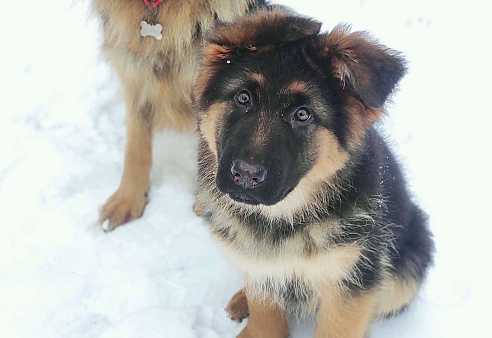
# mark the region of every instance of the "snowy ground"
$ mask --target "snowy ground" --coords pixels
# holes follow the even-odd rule
[[[118,82],[99,56],[97,34],[94,22],[87,19],[87,2],[54,1],[6,2],[0,14],[0,38],[3,48],[0,58],[1,113],[0,122],[0,337],[234,337],[242,327],[226,318],[222,307],[242,283],[211,241],[203,222],[191,212],[195,177],[196,136],[167,132],[157,135],[150,201],[142,218],[109,234],[103,233],[95,224],[98,208],[117,186],[121,175],[124,144],[124,107]],[[492,55],[490,13],[485,1],[373,0],[315,1],[278,0],[324,22],[323,30],[329,30],[338,22],[351,23],[355,29],[369,30],[384,43],[405,53],[410,61],[410,72],[402,82],[384,126],[406,164],[411,185],[421,203],[430,214],[438,250],[435,267],[418,301],[403,316],[374,324],[369,337],[492,337],[488,325],[491,301],[489,240],[492,236],[490,211],[490,145]],[[293,337],[312,337],[312,324],[293,324]]]

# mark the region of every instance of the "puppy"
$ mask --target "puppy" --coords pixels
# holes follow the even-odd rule
[[[108,232],[117,226],[140,217],[147,202],[147,192],[149,188],[149,174],[152,162],[152,135],[155,129],[173,128],[179,131],[196,128],[196,122],[193,105],[192,85],[196,76],[196,49],[200,46],[203,33],[208,31],[218,22],[229,22],[235,20],[247,12],[264,5],[265,0],[93,0],[93,8],[101,19],[104,37],[102,48],[104,55],[117,72],[121,81],[126,103],[127,140],[123,175],[118,189],[107,201],[101,209],[100,222]]]
[[[363,337],[372,319],[395,315],[408,306],[416,296],[432,262],[433,242],[424,212],[412,201],[397,161],[372,124],[382,117],[384,104],[406,71],[404,58],[398,53],[381,45],[364,32],[351,33],[347,26],[339,26],[327,34],[319,34],[320,23],[276,8],[247,15],[235,23],[218,27],[209,35],[204,49],[196,87],[200,131],[198,201],[213,235],[227,256],[238,267],[244,278],[246,288],[235,295],[228,307],[232,318],[239,321],[249,313],[248,323],[239,337],[288,337],[287,315],[316,316],[315,337]]]

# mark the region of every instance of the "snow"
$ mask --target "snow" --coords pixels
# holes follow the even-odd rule
[[[150,201],[142,218],[107,235],[96,224],[98,208],[117,187],[122,171],[124,142],[124,107],[120,85],[99,54],[97,24],[88,17],[87,1],[71,3],[56,1],[31,1],[27,5],[7,2],[0,13],[0,39],[5,47],[1,55],[0,76],[2,110],[0,116],[0,337],[234,337],[244,325],[229,321],[223,309],[228,300],[242,285],[238,276],[211,240],[204,222],[192,212],[195,177],[196,135],[167,132],[156,135]],[[410,70],[393,99],[383,127],[406,166],[411,186],[421,204],[429,212],[438,250],[435,265],[417,302],[401,317],[374,323],[369,337],[490,337],[487,314],[492,300],[489,283],[489,244],[492,222],[488,214],[490,199],[490,89],[492,49],[490,43],[491,24],[486,0],[461,2],[416,0],[404,3],[392,0],[351,0],[334,2],[278,0],[325,23],[322,30],[328,30],[340,22],[350,23],[355,30],[368,30],[385,44],[403,52],[409,60]],[[313,323],[293,323],[293,337],[312,337]]]

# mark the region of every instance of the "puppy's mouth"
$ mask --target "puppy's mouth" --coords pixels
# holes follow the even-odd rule
[[[258,205],[262,204],[267,206],[271,206],[276,204],[284,199],[293,189],[294,188],[292,188],[287,191],[272,199],[268,201],[262,201],[243,193],[244,192],[235,192],[237,191],[227,193],[231,199],[232,199],[238,202],[243,203],[250,205]]]
[[[255,200],[244,194],[239,192],[230,192],[228,193],[229,197],[238,202],[239,202],[251,205],[256,205],[261,204],[259,201]]]

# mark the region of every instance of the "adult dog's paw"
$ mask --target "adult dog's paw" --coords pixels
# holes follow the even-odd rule
[[[147,201],[146,192],[141,192],[137,193],[128,189],[122,189],[120,188],[111,196],[101,208],[99,222],[104,231],[108,232],[113,230],[118,226],[122,225],[140,217],[141,217]]]

